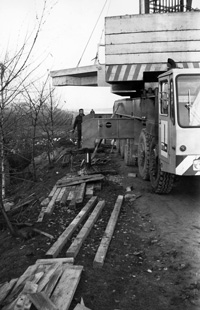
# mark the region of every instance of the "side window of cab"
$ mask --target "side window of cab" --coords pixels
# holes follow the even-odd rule
[[[169,103],[169,97],[168,90],[169,88],[168,81],[166,80],[162,81],[161,80],[160,87],[160,113],[167,116],[168,115]]]

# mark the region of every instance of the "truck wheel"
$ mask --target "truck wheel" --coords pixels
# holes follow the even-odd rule
[[[161,170],[160,160],[158,154],[158,146],[154,138],[151,143],[150,150],[149,170],[150,176],[150,180],[153,191],[158,194],[167,194],[172,190],[174,179],[174,175],[170,173],[165,172]]]
[[[122,158],[124,158],[124,151],[125,147],[126,139],[121,139],[120,142],[120,153]]]
[[[138,167],[140,176],[145,180],[149,180],[149,149],[149,138],[147,132],[146,134],[146,129],[143,129],[140,134],[138,144]]]
[[[124,161],[127,166],[136,166],[137,164],[137,156],[134,154],[133,149],[134,145],[132,144],[130,139],[128,139],[126,145],[125,144],[124,155]]]

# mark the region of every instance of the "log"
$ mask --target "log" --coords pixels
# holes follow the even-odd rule
[[[78,214],[75,218],[69,225],[65,230],[60,236],[50,249],[47,251],[46,256],[49,257],[53,257],[53,258],[57,257],[57,256],[69,239],[78,226],[85,218],[93,206],[96,204],[97,198],[95,195],[94,197],[92,197],[84,207]]]
[[[99,201],[97,205],[88,219],[71,245],[67,251],[66,254],[67,257],[73,257],[75,258],[79,251],[83,243],[87,237],[96,221],[102,210],[105,205],[105,201],[103,200],[104,201]]]
[[[116,202],[112,213],[108,223],[104,234],[99,247],[95,256],[93,264],[93,267],[102,267],[107,253],[110,242],[112,238],[117,221],[120,211],[123,201],[123,196],[119,195]]]

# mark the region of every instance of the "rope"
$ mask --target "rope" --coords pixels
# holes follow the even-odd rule
[[[89,43],[92,36],[97,25],[99,20],[106,5],[107,1],[108,0],[106,0],[101,11],[97,20],[93,29],[87,42],[82,54],[78,63],[77,66],[78,67],[82,59],[86,49]]]

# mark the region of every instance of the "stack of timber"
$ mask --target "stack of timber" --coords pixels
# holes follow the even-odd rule
[[[105,205],[105,201],[101,200],[97,203],[97,197],[93,196],[75,218],[64,231],[57,240],[46,253],[46,257],[50,257],[53,258],[57,257],[63,248],[70,239],[72,235],[77,229],[87,216],[91,209],[95,206],[93,210],[77,235],[69,247],[66,252],[67,257],[75,259],[79,251],[87,237],[91,231],[101,212]],[[108,248],[112,238],[117,221],[121,208],[123,201],[123,196],[119,195],[117,199],[112,212],[100,245],[94,260],[93,267],[102,267],[105,259]]]
[[[65,258],[61,258],[59,259],[50,259],[52,260],[45,259],[37,260],[35,264],[28,267],[22,276],[17,279],[14,279],[0,287],[0,305],[2,310],[26,310],[30,309],[32,304],[39,310],[65,310],[69,309],[72,300],[81,276],[83,266],[73,266],[73,259]]]
[[[84,198],[90,198],[94,195],[94,190],[101,190],[101,182],[105,177],[101,174],[93,174],[95,175],[90,175],[70,177],[65,177],[57,181],[48,196],[43,202],[41,211],[38,218],[37,222],[42,222],[44,217],[44,216],[52,214],[54,210],[55,206],[64,206],[68,205],[74,207],[83,203]]]

